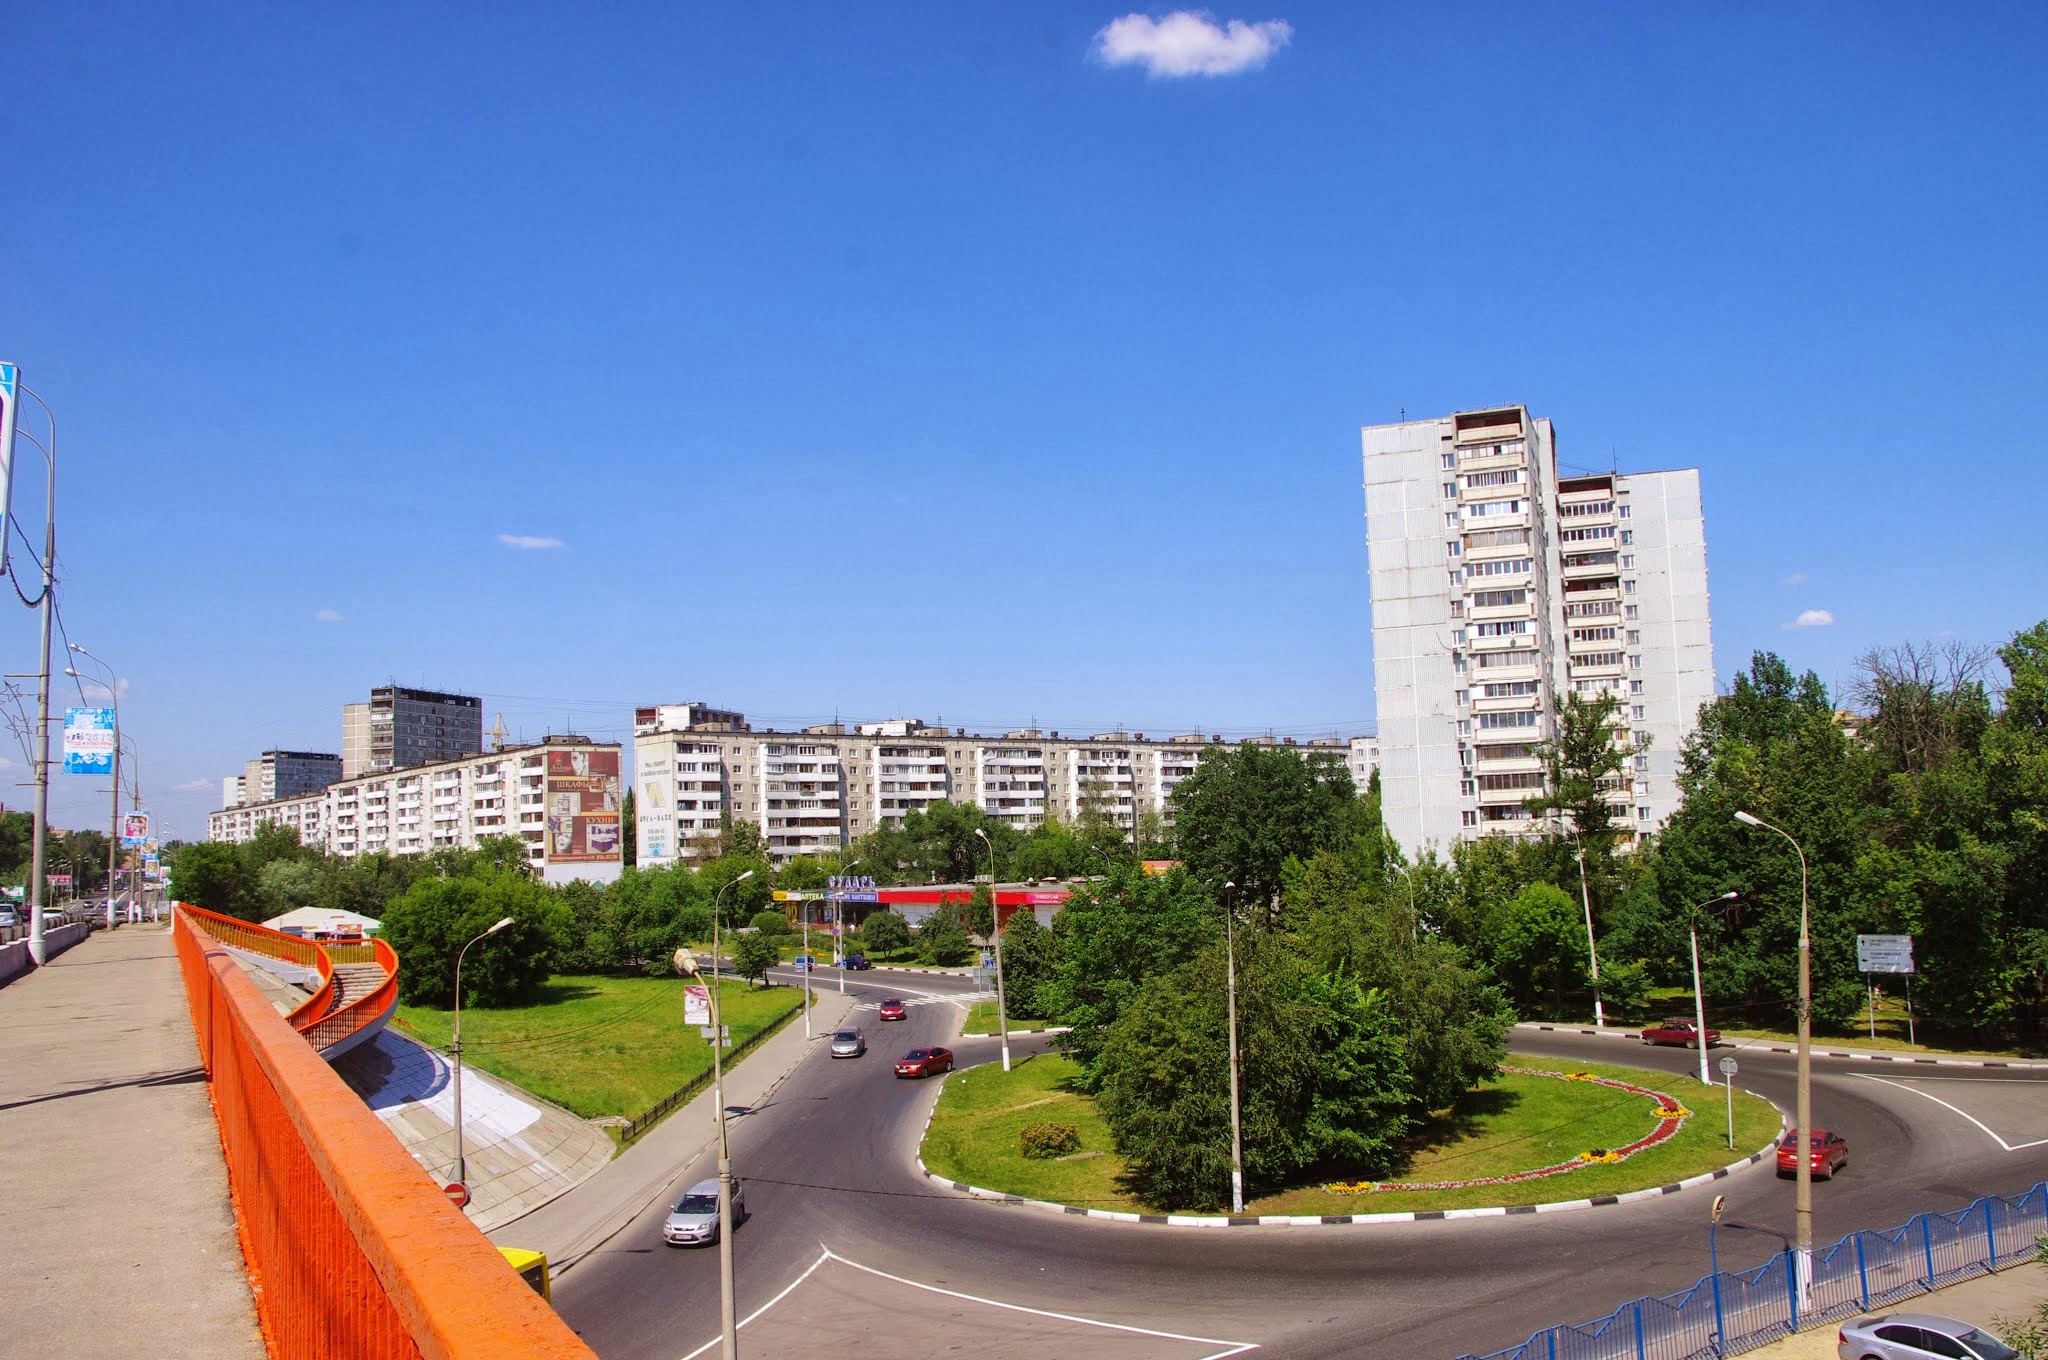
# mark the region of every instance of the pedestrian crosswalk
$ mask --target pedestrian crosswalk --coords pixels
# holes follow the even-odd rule
[[[967,1006],[977,1002],[995,1000],[995,993],[991,990],[951,994],[918,996],[901,998],[905,1008],[940,1004]],[[863,1003],[853,1009],[862,1011],[873,1011],[879,1008],[879,1002]]]

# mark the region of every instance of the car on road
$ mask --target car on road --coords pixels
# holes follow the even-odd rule
[[[846,957],[843,963],[844,968],[850,970],[872,970],[873,963],[862,954],[853,954]]]
[[[1837,1353],[1841,1360],[1922,1360],[1926,1357],[1949,1357],[1953,1360],[2018,1360],[2019,1352],[1976,1325],[1936,1315],[1901,1313],[1858,1318],[1838,1328]]]
[[[0,910],[0,928],[8,928],[19,927],[22,923],[22,919],[18,913],[11,909]]]
[[[895,1063],[895,1073],[898,1078],[934,1076],[952,1070],[955,1061],[951,1050],[941,1047],[912,1049]]]
[[[1810,1155],[1810,1175],[1829,1179],[1848,1162],[1846,1143],[1840,1135],[1816,1128],[1808,1131]],[[1796,1174],[1798,1168],[1797,1131],[1785,1134],[1779,1143],[1777,1153],[1777,1169],[1780,1175]]]
[[[678,1201],[665,1221],[663,1229],[663,1242],[673,1246],[714,1244],[720,1235],[719,1184],[714,1178],[695,1183]],[[735,1225],[746,1221],[742,1183],[735,1177],[732,1187],[732,1208]]]
[[[846,1027],[836,1031],[832,1037],[830,1055],[834,1058],[863,1056],[867,1050],[864,1032],[860,1027]]]
[[[883,999],[878,1009],[879,1019],[883,1021],[900,1021],[905,1019],[907,1013],[904,1000],[892,997]]]
[[[1648,1045],[1673,1045],[1696,1049],[1700,1047],[1700,1031],[1693,1020],[1684,1018],[1668,1018],[1658,1025],[1641,1030],[1640,1038]],[[1712,1047],[1720,1043],[1721,1037],[1719,1031],[1709,1028],[1704,1031],[1706,1047]]]

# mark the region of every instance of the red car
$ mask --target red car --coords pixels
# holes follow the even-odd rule
[[[1673,1045],[1696,1049],[1700,1047],[1700,1032],[1693,1020],[1682,1018],[1669,1018],[1657,1026],[1646,1028],[1639,1035],[1645,1043],[1651,1045]],[[1706,1047],[1713,1047],[1721,1041],[1720,1032],[1710,1028],[1705,1031]]]
[[[912,1049],[894,1065],[897,1077],[926,1077],[952,1070],[954,1064],[952,1051],[942,1047]]]
[[[1822,1129],[1810,1129],[1809,1133],[1810,1175],[1828,1180],[1847,1163],[1846,1143],[1840,1136]],[[1780,1175],[1795,1175],[1798,1169],[1797,1134],[1793,1132],[1785,1135],[1778,1146],[1777,1168]]]
[[[899,1021],[906,1019],[906,1009],[904,1001],[899,998],[886,998],[879,1005],[879,1019],[883,1021]]]

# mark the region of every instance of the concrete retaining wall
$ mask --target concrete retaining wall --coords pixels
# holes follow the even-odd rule
[[[29,950],[29,941],[25,938],[0,946],[0,987],[28,973],[36,966]],[[44,937],[46,958],[53,958],[86,938],[90,931],[88,926],[81,922],[46,930]]]

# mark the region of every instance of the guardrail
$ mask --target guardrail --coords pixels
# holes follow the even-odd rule
[[[322,984],[285,1019],[318,1050],[328,1051],[366,1029],[387,1019],[396,1007],[398,957],[382,939],[336,943],[317,942],[193,906],[178,907],[192,925],[225,944],[315,970]],[[337,1005],[337,980],[334,970],[336,963],[376,963],[386,974],[380,986],[359,997],[340,997]]]
[[[1811,1325],[1852,1317],[1978,1275],[2035,1258],[2037,1237],[2048,1232],[2048,1182],[2015,1197],[1984,1197],[1955,1212],[1919,1214],[1897,1229],[1859,1231],[1814,1254],[1812,1279],[1802,1308],[1794,1254],[1784,1251],[1752,1270],[1708,1275],[1687,1290],[1666,1296],[1640,1298],[1593,1322],[1547,1328],[1520,1345],[1466,1360],[1698,1360],[1753,1350]]]
[[[398,990],[398,960],[394,950],[380,938],[367,950],[362,946],[346,946],[352,951],[363,951],[370,955],[362,961],[375,963],[384,969],[384,980],[374,990],[354,998],[345,998],[341,1007],[308,1023],[295,1026],[318,1051],[326,1052],[367,1028],[387,1020],[396,1009]],[[325,992],[331,997],[335,982],[330,974]]]
[[[179,961],[225,1153],[239,1234],[268,1354],[276,1360],[328,1360],[337,1355],[429,1360],[490,1356],[504,1360],[594,1360],[594,1355],[508,1266],[495,1248],[451,1204],[362,1101],[264,999],[226,948],[195,924],[199,914],[179,907],[173,922]]]

